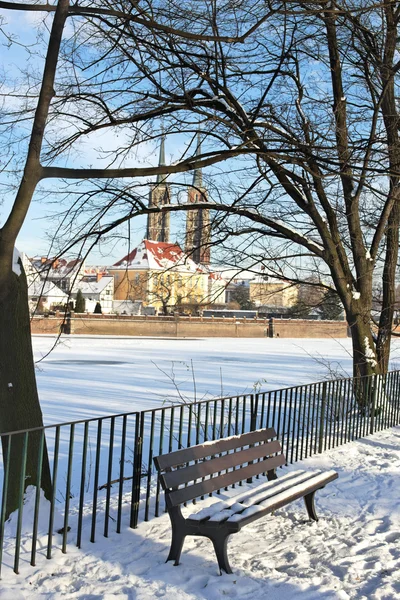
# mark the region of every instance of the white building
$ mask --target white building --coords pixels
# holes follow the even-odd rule
[[[85,278],[81,280],[74,285],[74,290],[71,295],[74,300],[76,300],[77,291],[80,289],[85,300],[85,312],[93,313],[97,303],[100,303],[102,314],[109,314],[113,312],[114,286],[114,278],[111,276],[104,276],[100,273],[98,273],[95,278]]]
[[[40,309],[40,312],[46,312],[56,307],[63,309],[69,300],[69,296],[54,284],[44,280],[37,279],[28,284],[28,299],[30,312],[33,313]]]

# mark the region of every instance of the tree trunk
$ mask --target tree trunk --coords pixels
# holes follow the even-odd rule
[[[39,428],[43,426],[42,412],[40,407],[36,383],[30,329],[30,318],[27,297],[27,281],[21,265],[21,275],[11,272],[2,282],[0,294],[0,434],[30,428]],[[18,508],[23,472],[23,458],[24,434],[14,436],[2,436],[3,458],[9,458],[9,471],[6,516]],[[38,473],[39,453],[42,432],[40,430],[29,434],[27,447],[25,479],[23,483],[23,491],[30,485],[37,485],[39,480],[46,497],[50,499],[51,487],[51,478],[46,446],[43,447],[43,461],[41,473]]]
[[[350,328],[352,340],[353,358],[353,371],[354,383],[353,381],[355,399],[361,411],[367,411],[372,399],[372,390],[373,382],[371,376],[380,373],[379,363],[376,356],[375,345],[371,330],[370,321],[363,318],[360,313],[347,315],[347,318]]]

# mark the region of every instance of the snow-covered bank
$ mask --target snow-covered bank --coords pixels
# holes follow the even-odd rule
[[[176,399],[177,393],[172,381],[173,376],[181,392],[194,399],[194,375],[197,400],[210,395],[216,397],[247,393],[260,390],[269,390],[318,381],[328,374],[327,364],[333,370],[351,376],[351,340],[313,339],[163,339],[88,337],[63,337],[61,342],[38,366],[37,375],[40,397],[46,424],[56,423],[153,408],[161,405],[165,398]],[[46,354],[54,343],[54,338],[34,336],[33,340],[36,361]],[[396,342],[392,354],[392,367],[399,363],[400,343]]]
[[[170,527],[167,515],[139,525],[137,530],[129,530],[126,525],[121,535],[111,532],[109,540],[99,536],[95,544],[85,541],[81,551],[69,545],[67,556],[55,549],[52,561],[46,561],[43,548],[39,553],[36,567],[29,567],[30,546],[23,546],[21,572],[18,577],[12,573],[10,566],[11,558],[6,555],[7,564],[0,587],[0,600],[42,600],[64,598],[84,600],[149,600],[158,597],[174,600],[219,600],[225,596],[242,600],[318,600],[344,600],[350,598],[360,600],[392,600],[400,594],[400,426],[306,460],[291,468],[311,468],[336,469],[340,477],[317,494],[316,501],[320,522],[311,524],[305,521],[305,508],[300,501],[248,526],[241,532],[231,537],[229,552],[234,575],[219,576],[215,558],[209,541],[198,538],[188,538],[185,544],[180,567],[164,563],[169,547]],[[87,519],[85,528],[91,527]]]

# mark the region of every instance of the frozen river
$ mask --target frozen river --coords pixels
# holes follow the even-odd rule
[[[64,338],[37,366],[37,375],[40,397],[46,424],[154,408],[177,398],[178,391],[190,400],[241,394],[254,391],[276,389],[321,380],[331,372],[343,376],[351,376],[351,339],[233,339],[222,338],[204,339],[117,338],[76,336]],[[47,354],[54,344],[55,337],[34,335],[33,342],[36,361]],[[400,349],[393,349],[393,366],[400,362]]]

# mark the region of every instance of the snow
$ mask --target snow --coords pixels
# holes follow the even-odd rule
[[[21,268],[19,262],[21,260],[21,256],[17,248],[15,247],[14,246],[13,255],[13,259],[12,268],[13,272],[19,276],[21,275]]]
[[[366,259],[370,261],[374,261],[373,260],[372,258],[369,250],[367,250],[366,253]]]
[[[64,598],[78,600],[150,600],[159,597],[171,600],[219,600],[224,597],[246,600],[392,600],[400,595],[400,426],[316,456],[284,470],[290,472],[299,469],[319,469],[323,472],[333,469],[339,473],[339,478],[317,492],[316,501],[320,522],[307,522],[303,501],[297,501],[267,517],[255,521],[230,538],[228,549],[233,575],[219,575],[211,544],[207,539],[191,537],[186,538],[179,568],[166,562],[171,535],[168,514],[141,524],[136,530],[129,529],[127,513],[119,536],[113,530],[107,540],[99,534],[95,544],[89,543],[90,518],[85,514],[83,547],[79,551],[72,542],[65,556],[60,550],[61,536],[55,535],[57,546],[50,561],[45,559],[46,536],[40,532],[36,567],[29,566],[31,547],[27,543],[22,546],[20,576],[12,572],[12,557],[6,552],[0,591],[0,600],[43,600]],[[216,500],[207,499],[198,503],[207,506]],[[219,498],[229,500],[229,492],[224,492]],[[71,519],[72,532],[76,526],[76,520]]]
[[[366,361],[370,363],[373,369],[377,364],[376,357],[374,352],[370,346],[369,347],[369,342],[368,337],[365,337],[364,341],[365,353]]]
[[[359,300],[361,296],[360,292],[353,290],[352,292],[352,296],[354,300]]]

